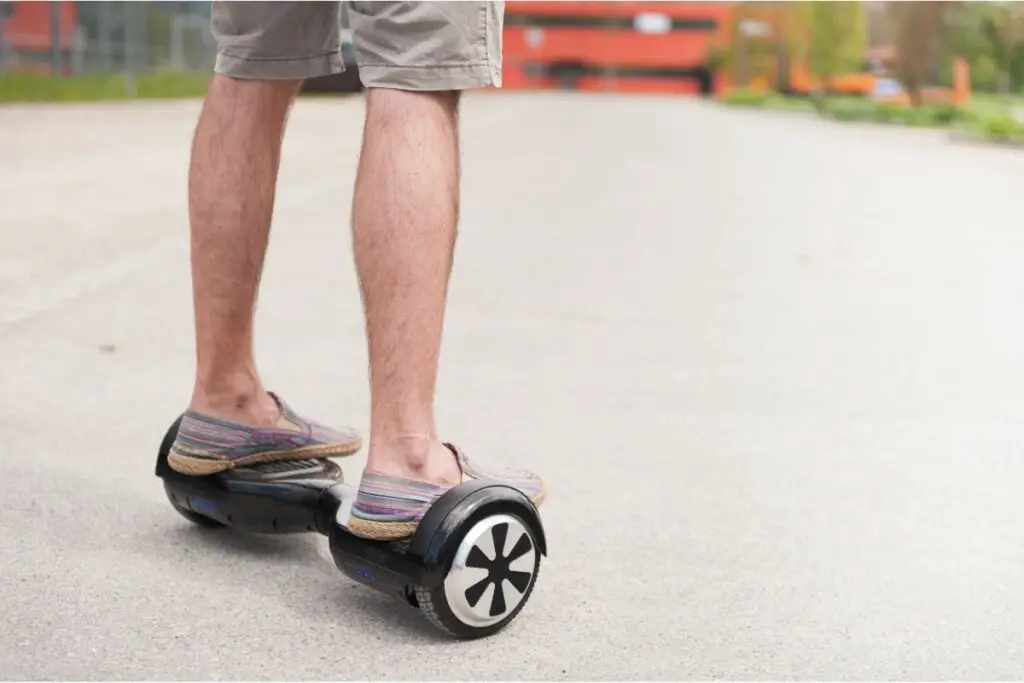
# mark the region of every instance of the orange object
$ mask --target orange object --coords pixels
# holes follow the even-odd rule
[[[953,90],[951,96],[952,103],[958,106],[964,106],[970,103],[972,90],[971,86],[970,69],[968,64],[965,59],[958,57],[955,61],[953,67]]]
[[[26,65],[18,67],[19,70],[40,73],[50,73],[49,59],[54,47],[51,32],[51,13],[54,2],[36,2],[20,0],[10,3],[11,14],[3,20],[3,33],[10,48],[19,53],[22,57],[29,56],[34,57],[26,60]],[[57,42],[61,50],[70,50],[74,39],[77,20],[76,2],[57,2],[61,26]]]
[[[736,50],[740,39],[758,46],[766,57],[751,61],[746,87],[769,89],[779,84],[777,47],[796,26],[786,3],[686,2],[534,2],[513,0],[506,3],[504,41],[504,87],[508,89],[566,89],[622,92],[719,93],[731,87],[729,73],[710,62],[712,49]],[[874,89],[876,78],[872,73],[840,74],[829,83],[832,92],[867,95]],[[787,83],[788,91],[806,94],[818,90],[819,83],[795,56],[790,63]]]
[[[506,4],[504,42],[504,87],[510,89],[545,89],[562,88],[597,91],[683,93],[711,92],[714,87],[714,75],[707,62],[708,49],[714,36],[726,19],[733,3],[667,2],[535,2],[511,1]]]
[[[51,13],[53,2],[36,2],[20,0],[11,3],[12,14],[3,21],[4,34],[11,48],[20,51],[32,52],[37,51],[44,52],[52,50],[51,23]],[[61,28],[59,38],[60,46],[64,49],[70,49],[74,36],[77,18],[76,2],[59,2],[60,22]]]

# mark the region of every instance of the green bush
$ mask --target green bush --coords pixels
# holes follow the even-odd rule
[[[942,104],[940,105],[925,105],[920,108],[921,115],[935,125],[949,125],[966,122],[973,120],[974,116],[969,110],[950,104]]]
[[[859,121],[923,127],[946,126],[971,121],[974,117],[969,111],[952,105],[927,105],[916,108],[908,107],[893,103],[878,103],[862,98],[844,97],[827,99],[821,109],[823,115],[842,121]]]
[[[1017,119],[1010,115],[1004,114],[996,114],[981,119],[977,127],[982,135],[987,139],[1001,141],[1020,140],[1024,139],[1024,126]]]
[[[876,104],[872,103],[875,108],[871,119],[879,122],[906,125],[914,125],[920,117],[916,110],[893,103],[884,102]]]
[[[976,114],[970,110],[949,104],[930,104],[915,108],[894,103],[876,102],[863,97],[845,96],[804,98],[786,97],[776,93],[737,89],[724,94],[720,99],[724,103],[737,106],[776,108],[801,108],[814,106],[821,115],[838,121],[851,122],[870,122],[919,127],[947,127],[960,124],[969,124],[976,120]]]
[[[738,106],[763,106],[767,104],[771,93],[745,89],[735,89],[727,92],[719,98],[721,102],[728,104]]]
[[[26,74],[7,74],[0,77],[0,103],[25,102],[76,102],[130,99],[134,97],[163,99],[203,97],[210,78],[208,73],[156,72],[138,75],[131,83],[121,74],[87,74],[64,77],[55,77]]]
[[[877,106],[868,100],[850,97],[836,97],[822,100],[819,109],[820,113],[827,117],[842,121],[864,121],[875,120]]]

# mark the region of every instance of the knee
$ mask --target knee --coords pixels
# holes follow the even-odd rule
[[[404,119],[411,116],[416,117],[425,114],[440,113],[453,119],[457,114],[462,91],[415,91],[378,87],[366,88],[367,118],[377,120]]]
[[[207,95],[207,99],[214,98],[236,102],[241,101],[248,107],[264,107],[284,104],[289,105],[296,95],[302,83],[301,79],[272,80],[262,79],[237,78],[218,73],[213,76]]]

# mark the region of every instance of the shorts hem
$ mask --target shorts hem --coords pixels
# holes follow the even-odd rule
[[[271,80],[305,79],[341,73],[345,71],[344,59],[339,52],[334,52],[303,57],[285,58],[249,58],[232,55],[221,52],[217,56],[214,69],[215,73],[234,78],[246,79]]]
[[[502,76],[501,68],[485,62],[471,64],[453,65],[400,66],[377,64],[364,64],[359,66],[359,77],[366,88],[389,88],[416,91],[457,91],[493,87],[501,88]]]

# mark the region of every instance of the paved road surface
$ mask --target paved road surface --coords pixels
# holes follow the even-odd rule
[[[984,679],[1024,677],[1024,495],[1024,233],[1020,217],[1024,156],[951,144],[932,132],[842,126],[791,115],[728,111],[687,99],[497,94],[474,96],[466,102],[464,218],[446,336],[439,402],[444,433],[490,464],[535,466],[549,478],[553,495],[544,510],[551,551],[532,601],[507,633],[484,641],[456,645],[439,638],[419,615],[338,575],[321,538],[248,538],[198,531],[171,511],[151,470],[156,444],[189,395],[192,351],[184,174],[197,103],[0,109],[0,446],[0,673],[6,678],[235,679],[712,679]],[[346,224],[362,104],[320,100],[298,105],[287,141],[278,212],[259,315],[258,355],[270,386],[316,418],[368,426],[365,352]],[[347,469],[356,478],[364,460],[357,455]]]

